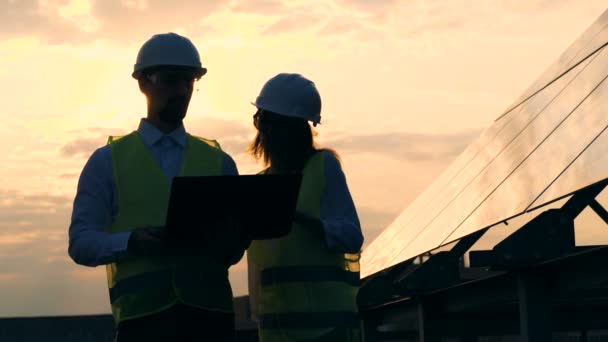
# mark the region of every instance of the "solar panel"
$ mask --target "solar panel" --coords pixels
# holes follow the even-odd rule
[[[475,179],[518,134],[548,103],[554,99],[557,95],[586,65],[586,63],[551,86],[543,93],[517,109],[517,113],[521,113],[525,115],[511,115],[497,122],[483,133],[480,138],[470,146],[444,174],[420,197],[379,237],[388,236],[385,240],[375,240],[366,250],[364,254],[363,265],[380,267],[384,264],[391,263],[428,225],[439,214]],[[374,253],[368,253],[377,241],[381,247]],[[427,194],[433,194],[433,196],[424,196]],[[430,250],[438,245],[429,247]],[[455,168],[459,171],[452,172]]]
[[[604,45],[607,41],[606,36],[608,33],[608,11],[605,11],[580,37],[576,39],[564,53],[520,96],[514,102],[505,113],[507,113],[544,87],[546,85],[573,66],[579,61]]]
[[[523,213],[546,188],[598,137],[608,124],[608,82],[604,81],[608,73],[608,50],[604,50],[602,57],[595,60],[601,67],[601,74],[604,79],[597,89],[586,98],[578,108],[563,121],[556,129],[503,183],[475,211],[447,240],[453,240],[461,238],[480,229],[509,217]],[[573,85],[567,90],[577,91],[584,88],[584,86],[577,87]],[[548,118],[550,113],[543,113],[542,118]],[[600,71],[590,66],[589,71]],[[604,175],[608,174],[608,169],[604,168]]]
[[[538,156],[538,148],[545,146],[544,139],[582,100],[590,90],[577,87],[568,87],[539,115],[533,120],[509,143],[475,179],[428,224],[424,227],[420,235],[395,258],[396,262],[401,262],[444,243],[450,237],[450,241],[471,233],[505,219],[521,213],[544,188],[537,189],[540,180],[534,178],[545,178],[547,170],[536,163],[529,163],[530,158],[539,162],[549,162],[551,161],[532,157]],[[466,220],[468,229],[463,228],[466,234],[451,238],[452,232]],[[560,100],[568,90],[578,90],[566,97],[569,103]],[[517,118],[529,118],[527,111],[522,111]],[[553,172],[558,173],[564,169],[557,165]],[[520,129],[520,125],[514,125],[513,129]],[[533,174],[540,170],[541,174]],[[502,142],[496,144],[501,147]]]
[[[384,264],[397,255],[403,248],[403,244],[391,243],[395,239],[405,244],[414,239],[424,226],[413,222],[433,218],[443,208],[486,167],[504,147],[499,141],[511,141],[517,132],[517,128],[526,124],[531,119],[519,118],[515,122],[511,116],[496,123],[484,131],[479,138],[470,145],[464,151],[432,185],[423,192],[372,244],[384,247],[373,253],[364,254],[365,264],[372,266]],[[553,97],[570,80],[574,77],[572,73],[551,87]],[[552,99],[546,94],[535,99],[529,106],[536,106],[540,108]],[[405,233],[403,227],[409,227]]]
[[[396,243],[392,243],[399,234],[403,234],[403,227],[411,227],[410,222],[419,217],[421,211],[426,207],[430,206],[449,187],[453,187],[458,180],[460,174],[471,162],[479,153],[487,142],[491,140],[497,133],[498,128],[496,124],[482,133],[480,138],[467,147],[463,153],[426,189],[417,198],[410,206],[404,211],[380,234],[365,251],[370,251],[371,245],[378,246],[373,253],[363,253],[362,265],[366,265],[368,268],[379,269],[380,265],[387,264],[390,258],[400,251],[400,244]],[[404,237],[399,237],[397,241],[403,241]]]
[[[546,192],[549,199],[553,190],[567,195],[567,190],[585,184],[586,180],[576,178],[576,169],[592,162],[583,150],[599,153],[590,142],[595,141],[607,123],[608,115],[601,115],[607,94],[603,80],[608,73],[608,49],[603,49],[581,62],[587,52],[591,52],[608,41],[608,10],[542,77],[541,81],[559,73],[580,62],[577,66],[487,128],[478,139],[466,149],[446,171],[428,188],[375,240],[365,250],[362,257],[362,277],[367,276],[474,232],[525,212],[541,193]],[[574,173],[568,181],[560,181],[558,177],[563,171],[564,176]],[[601,177],[601,170],[596,170],[588,179]]]
[[[593,184],[606,180],[608,176],[606,170],[608,170],[608,131],[605,127],[601,134],[582,153],[551,185],[548,189],[541,194],[529,207],[528,210],[532,210],[554,200],[570,194],[587,186]]]

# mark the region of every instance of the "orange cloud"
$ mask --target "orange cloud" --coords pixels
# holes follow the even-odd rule
[[[27,244],[32,242],[40,238],[40,234],[37,232],[24,232],[22,233],[18,233],[0,234],[0,246],[5,245],[16,245]],[[18,221],[15,225],[19,225]]]

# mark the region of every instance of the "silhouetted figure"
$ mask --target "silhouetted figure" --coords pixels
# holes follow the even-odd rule
[[[227,224],[212,241],[201,241],[198,249],[186,253],[168,241],[164,225],[172,178],[179,176],[238,175],[237,168],[232,158],[221,150],[216,142],[187,134],[182,122],[186,114],[195,83],[208,71],[201,65],[199,53],[189,39],[173,33],[154,35],[140,49],[132,76],[137,79],[141,92],[147,97],[147,117],[142,119],[137,130],[123,137],[110,137],[108,145],[100,148],[93,153],[82,171],[75,200],[70,228],[69,254],[76,263],[88,266],[106,265],[111,305],[117,328],[116,341],[234,341],[234,321],[232,293],[228,277],[228,267],[241,259],[248,242],[239,238],[238,226]],[[192,225],[191,229],[211,229]]]
[[[260,341],[360,341],[360,334],[356,298],[359,285],[359,259],[363,238],[357,214],[337,154],[331,150],[315,148],[312,129],[308,122],[312,122],[315,126],[320,122],[321,100],[314,83],[298,74],[279,74],[265,84],[255,104],[258,109],[252,119],[258,133],[249,149],[255,157],[263,159],[267,167],[262,173],[267,174],[302,173],[303,177],[292,231],[286,237],[270,240],[254,241],[248,250],[249,276],[249,288],[252,310],[257,317]]]

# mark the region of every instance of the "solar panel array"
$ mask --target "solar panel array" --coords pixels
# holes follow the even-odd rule
[[[548,70],[524,92],[505,113],[462,153],[434,183],[430,186],[375,240],[364,250],[362,258],[362,277],[365,277],[478,231],[532,210],[608,177],[608,132],[608,80],[608,10],[581,37],[576,40]]]

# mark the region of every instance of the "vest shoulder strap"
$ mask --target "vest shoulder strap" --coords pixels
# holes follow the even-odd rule
[[[191,138],[195,139],[204,143],[213,148],[217,149],[221,151],[222,150],[220,145],[218,141],[217,140],[209,139],[198,136],[196,136],[188,134]]]
[[[110,145],[126,137],[128,137],[136,133],[136,131],[134,131],[126,135],[109,136],[107,142],[108,145]]]

